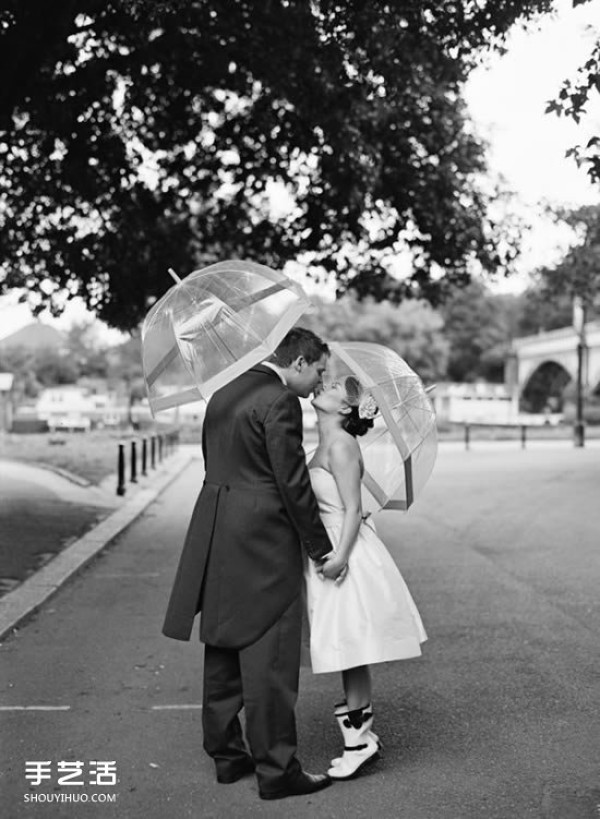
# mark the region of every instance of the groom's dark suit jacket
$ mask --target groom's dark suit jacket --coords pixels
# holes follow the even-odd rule
[[[176,639],[188,641],[196,614],[201,611],[200,637],[206,644],[239,649],[254,642],[276,622],[301,591],[303,567],[302,548],[315,560],[325,555],[332,547],[320,518],[307,469],[302,444],[302,415],[299,400],[270,368],[258,365],[215,393],[208,404],[203,427],[202,443],[206,469],[205,480],[191,519],[167,611],[162,633]]]

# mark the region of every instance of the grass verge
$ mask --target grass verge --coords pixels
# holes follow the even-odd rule
[[[117,475],[118,455],[118,443],[139,437],[128,433],[104,430],[85,433],[60,433],[14,434],[10,433],[0,436],[0,459],[4,459],[34,464],[67,471],[94,484],[98,484],[105,478],[112,474]]]

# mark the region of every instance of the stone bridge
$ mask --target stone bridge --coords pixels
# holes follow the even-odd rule
[[[507,361],[506,384],[516,397],[528,399],[535,411],[541,411],[547,406],[548,400],[562,403],[562,394],[566,386],[577,381],[578,355],[579,336],[571,326],[514,340]],[[582,378],[584,392],[600,395],[600,321],[592,321],[585,324]]]

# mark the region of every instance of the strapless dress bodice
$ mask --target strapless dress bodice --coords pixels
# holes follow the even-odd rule
[[[335,514],[339,515],[344,513],[344,506],[333,474],[323,467],[316,466],[309,469],[309,473],[314,493],[318,503],[321,515]]]

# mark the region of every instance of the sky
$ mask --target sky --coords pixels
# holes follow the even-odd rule
[[[500,289],[518,291],[526,286],[529,272],[539,266],[558,261],[572,240],[572,234],[566,229],[557,231],[556,225],[543,215],[544,204],[575,206],[600,202],[600,189],[590,183],[584,170],[577,168],[574,159],[565,157],[565,151],[577,144],[586,144],[591,135],[600,133],[600,95],[596,94],[580,123],[545,112],[547,102],[556,97],[565,79],[574,79],[578,66],[584,63],[600,33],[600,2],[591,2],[572,9],[570,0],[558,0],[556,16],[544,16],[540,24],[530,30],[514,29],[508,41],[508,53],[503,56],[495,55],[472,74],[466,88],[466,99],[479,132],[490,144],[488,156],[491,170],[504,178],[508,187],[518,194],[518,211],[532,226],[525,236],[519,268],[521,274],[505,281]]]
[[[531,226],[525,236],[518,274],[493,286],[496,291],[517,292],[527,286],[529,272],[542,265],[558,261],[573,239],[569,231],[559,231],[544,214],[544,203],[573,206],[600,202],[600,190],[590,184],[584,170],[578,168],[573,160],[565,157],[565,152],[576,144],[585,144],[591,135],[600,132],[600,94],[588,108],[588,113],[578,126],[571,120],[544,113],[547,102],[558,95],[563,80],[573,77],[592,49],[594,38],[600,36],[600,2],[584,3],[573,10],[570,0],[556,0],[557,15],[542,17],[542,22],[526,31],[515,28],[508,39],[508,52],[505,56],[493,55],[472,74],[465,89],[466,100],[478,131],[489,143],[489,163],[492,174],[503,178],[507,187],[516,193],[515,209]],[[0,338],[20,329],[33,319],[25,305],[17,305],[17,296],[0,297]],[[42,313],[41,320],[63,329],[89,317],[81,303],[73,302],[59,320]],[[108,343],[118,341],[122,335],[106,329],[101,332]]]

